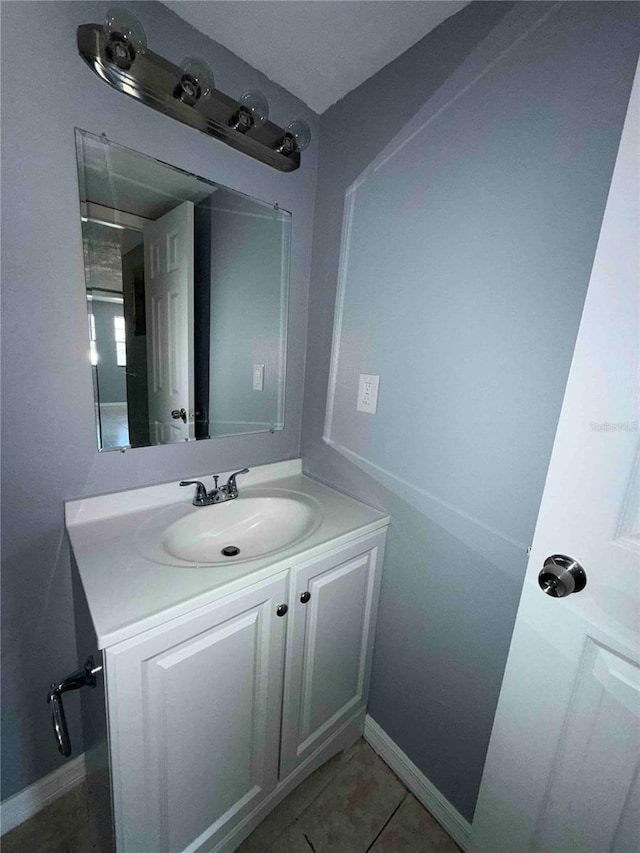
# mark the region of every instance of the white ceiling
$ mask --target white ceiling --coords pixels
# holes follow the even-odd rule
[[[316,112],[321,113],[398,56],[446,19],[467,4],[468,0],[165,0],[164,4],[203,33],[221,44],[298,97]]]

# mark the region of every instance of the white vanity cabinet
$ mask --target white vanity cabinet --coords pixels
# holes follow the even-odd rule
[[[95,688],[81,689],[85,764],[92,822],[100,853],[232,853],[268,813],[313,771],[360,736],[364,727],[388,516],[301,474],[300,459],[258,467],[245,476],[239,497],[226,506],[194,507],[176,482],[66,502],[65,513],[71,548],[77,646],[81,665],[103,663]],[[189,535],[212,556],[211,562],[183,559],[167,546],[168,533],[189,522]],[[218,559],[230,544],[256,556],[246,560]],[[66,741],[56,729],[60,748]]]
[[[148,853],[152,851],[212,850],[233,824],[251,812],[277,784],[285,628],[285,618],[277,616],[277,608],[286,602],[286,573],[280,575],[107,650],[105,658],[106,667],[114,815],[117,851]]]
[[[197,851],[231,851],[285,794],[322,762],[356,738],[361,729],[366,706],[385,534],[379,531],[313,560],[308,560],[167,623],[106,649],[105,665],[115,832],[118,853]]]

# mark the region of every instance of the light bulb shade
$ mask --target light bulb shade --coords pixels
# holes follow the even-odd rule
[[[127,9],[120,7],[112,7],[106,12],[104,29],[108,37],[119,36],[125,41],[137,48],[146,48],[147,44],[146,34],[139,20]]]
[[[296,143],[296,149],[301,152],[307,148],[311,141],[311,130],[307,122],[301,119],[295,119],[288,124],[285,129],[286,133],[293,137]]]
[[[191,79],[199,90],[198,97],[204,97],[208,95],[215,86],[214,74],[208,63],[201,59],[196,57],[186,57],[182,62],[180,67],[184,74]]]
[[[243,94],[238,101],[240,108],[251,114],[253,126],[259,126],[263,124],[267,121],[269,114],[269,105],[265,96],[260,91],[250,91]]]
[[[107,39],[105,51],[108,59],[121,69],[126,70],[130,68],[134,61],[137,53],[145,51],[146,45],[146,34],[141,24],[135,16],[126,9],[119,7],[112,7],[106,12],[104,28]]]

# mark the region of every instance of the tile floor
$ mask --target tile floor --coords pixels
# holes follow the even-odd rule
[[[129,445],[128,407],[126,403],[118,404],[100,405],[100,414],[101,436],[102,439],[101,447],[105,449]]]
[[[460,853],[460,849],[365,742],[360,740],[355,746],[325,763],[278,805],[240,846],[237,853]],[[43,811],[2,838],[2,853],[90,853],[94,848],[88,835],[84,786],[78,786]]]

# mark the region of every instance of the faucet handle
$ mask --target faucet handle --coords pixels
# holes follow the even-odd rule
[[[217,491],[218,485],[219,475],[212,475],[214,480],[214,486]]]
[[[236,472],[235,472],[229,476],[226,486],[228,493],[234,496],[237,496],[237,492],[236,477],[243,474],[249,473],[250,468],[245,468]]]
[[[180,482],[180,486],[196,485],[196,494],[193,502],[202,502],[206,501],[207,497],[207,491],[205,486],[201,481],[189,480],[190,481],[185,480]]]

